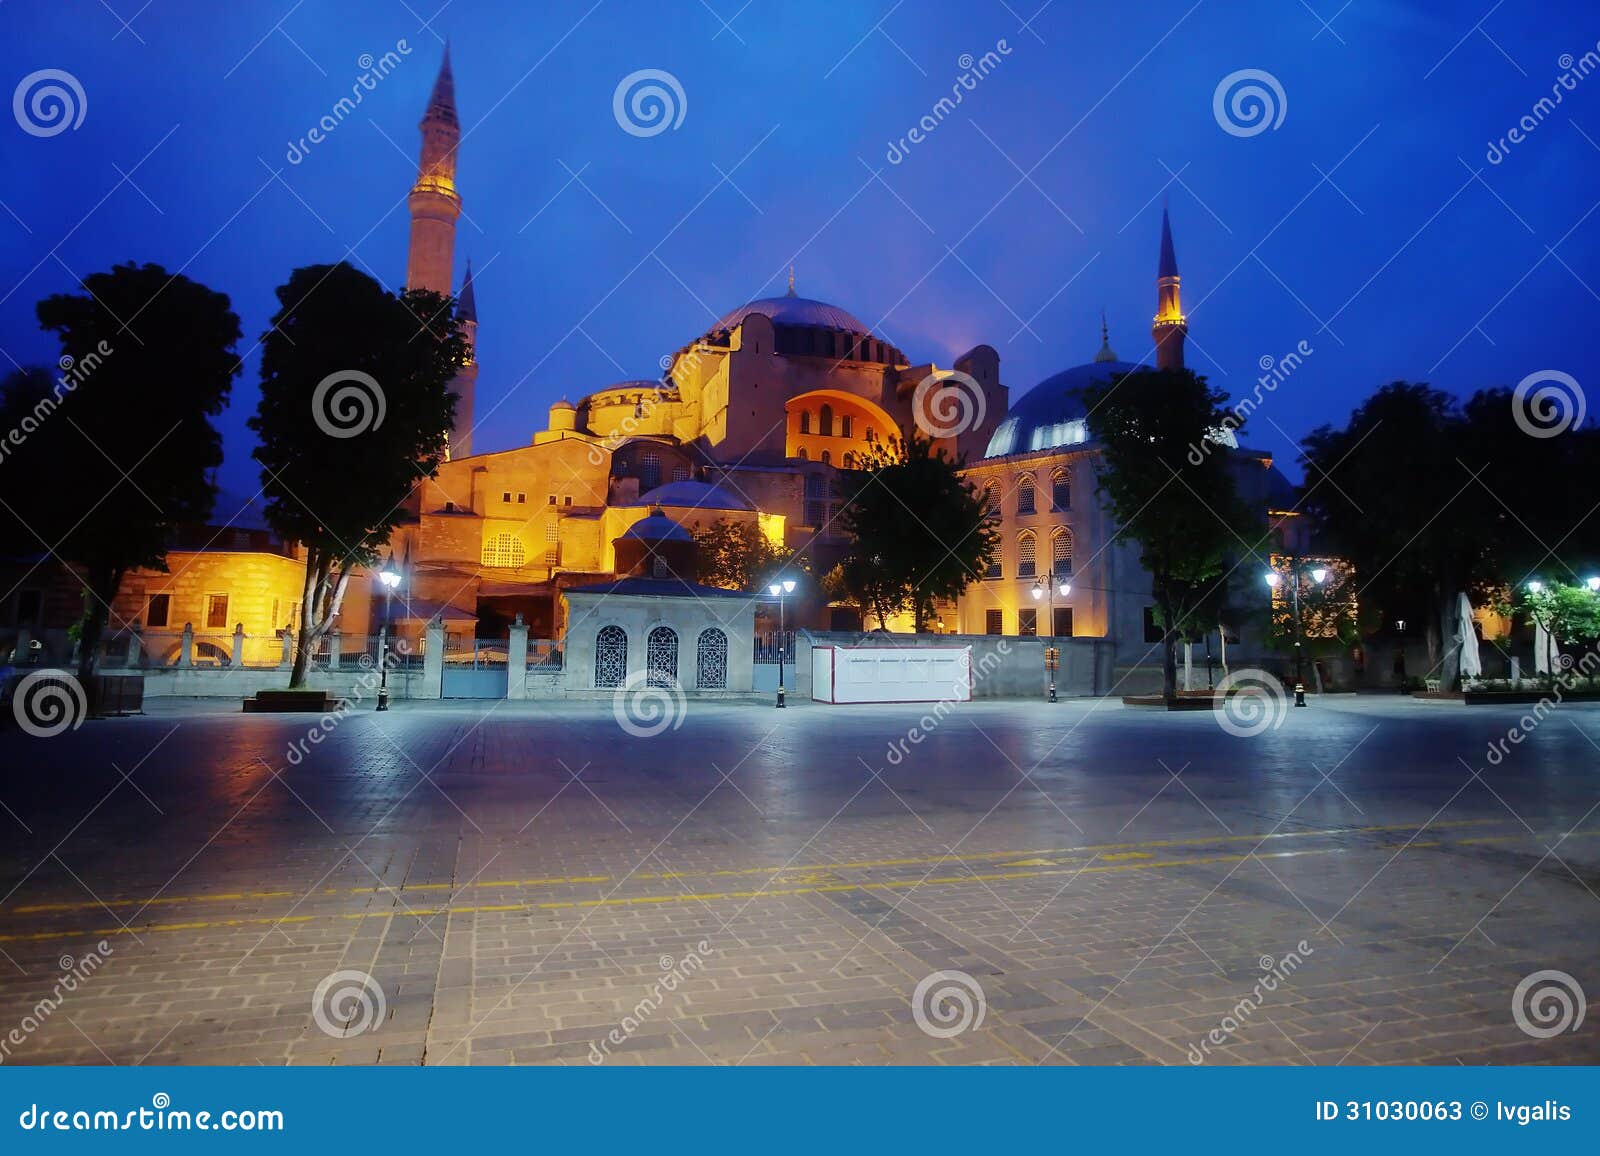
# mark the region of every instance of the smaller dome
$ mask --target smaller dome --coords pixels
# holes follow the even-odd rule
[[[670,541],[689,542],[694,539],[688,530],[676,521],[664,514],[659,506],[654,506],[648,516],[633,524],[619,536],[619,540],[628,539],[647,542],[657,542]]]
[[[657,507],[667,506],[711,510],[751,511],[755,508],[747,499],[718,485],[692,480],[681,480],[664,484],[642,495],[636,504]]]

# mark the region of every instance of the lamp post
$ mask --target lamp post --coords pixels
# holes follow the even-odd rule
[[[401,575],[395,567],[392,553],[385,561],[377,576],[384,591],[383,616],[380,626],[379,651],[380,681],[376,711],[388,711],[387,672],[388,630],[391,619],[392,594],[401,581]]]
[[[787,649],[784,624],[784,597],[795,589],[796,583],[795,579],[785,578],[769,583],[769,594],[778,600],[780,616],[779,645],[779,677],[775,707],[786,708],[785,695],[784,670]]]
[[[1058,701],[1055,673],[1059,662],[1054,645],[1055,640],[1054,597],[1058,595],[1064,598],[1070,594],[1070,585],[1065,576],[1059,577],[1052,572],[1036,579],[1031,590],[1034,600],[1046,599],[1049,622],[1045,659],[1048,681],[1047,701],[1053,703]]]
[[[1303,659],[1302,626],[1299,591],[1304,570],[1302,560],[1291,556],[1289,563],[1289,574],[1293,584],[1292,596],[1294,631],[1295,685],[1295,707],[1306,707],[1303,674]],[[1309,573],[1314,582],[1319,585],[1325,582],[1330,571],[1321,565],[1310,568]],[[1276,590],[1283,578],[1276,570],[1269,570],[1263,577],[1270,589]]]

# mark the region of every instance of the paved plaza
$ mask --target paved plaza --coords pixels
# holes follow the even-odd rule
[[[914,707],[695,702],[654,737],[624,731],[608,703],[398,704],[389,714],[356,713],[307,741],[311,717],[243,715],[217,704],[153,704],[145,717],[95,722],[47,739],[0,733],[0,1038],[6,1063],[227,1064],[1166,1064],[1575,1063],[1600,1061],[1600,1014],[1575,1015],[1600,982],[1600,706],[1560,706],[1491,763],[1487,754],[1528,709],[1335,696],[1250,737],[1228,733],[1211,713],[1153,713],[1106,701],[971,703],[935,718]]]

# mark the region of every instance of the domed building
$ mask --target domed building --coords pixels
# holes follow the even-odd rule
[[[619,381],[551,405],[545,427],[512,448],[472,454],[474,359],[464,385],[449,460],[418,491],[411,522],[398,529],[392,544],[409,604],[492,635],[519,613],[537,638],[560,638],[567,628],[564,590],[610,582],[629,565],[629,527],[660,516],[691,536],[721,521],[754,526],[772,543],[802,555],[815,575],[826,574],[850,546],[839,525],[839,477],[885,442],[950,424],[914,410],[941,391],[918,387],[950,380],[961,384],[972,416],[934,444],[967,461],[966,476],[987,493],[1004,538],[996,564],[954,604],[940,608],[938,630],[974,633],[1083,635],[1115,640],[1120,661],[1138,661],[1153,602],[1134,549],[1113,543],[1114,528],[1096,498],[1084,390],[1146,367],[1117,358],[1102,320],[1101,345],[1093,360],[1052,375],[1012,402],[995,348],[981,343],[943,367],[908,356],[849,308],[798,294],[792,269],[785,294],[755,298],[729,310],[662,360],[663,376]],[[415,222],[408,281],[447,291],[452,281],[454,220],[460,205],[452,151],[440,151],[456,115],[447,62],[424,124],[423,162],[411,205]],[[1170,224],[1164,212],[1157,277],[1158,306],[1151,333],[1157,368],[1182,367],[1187,327]],[[842,628],[861,625],[852,612],[817,602],[792,608],[805,625]],[[1072,591],[1049,611],[1030,596],[1035,581],[1051,571],[1072,577]],[[1286,484],[1265,455],[1232,451],[1255,465],[1247,494]],[[366,622],[368,592],[354,583],[344,606],[349,622]],[[477,307],[468,272],[459,307],[476,337]],[[421,634],[422,612],[396,614],[401,634]]]

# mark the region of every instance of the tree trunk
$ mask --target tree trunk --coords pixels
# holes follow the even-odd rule
[[[298,689],[304,685],[311,654],[317,637],[314,628],[319,609],[318,605],[326,583],[326,575],[332,562],[319,547],[308,547],[299,627],[297,633],[297,645],[292,668],[289,689]]]
[[[83,616],[81,623],[76,678],[85,695],[90,716],[97,714],[100,704],[94,681],[98,662],[99,651],[108,618],[110,604],[120,585],[122,570],[108,568],[91,568],[87,573]]]

